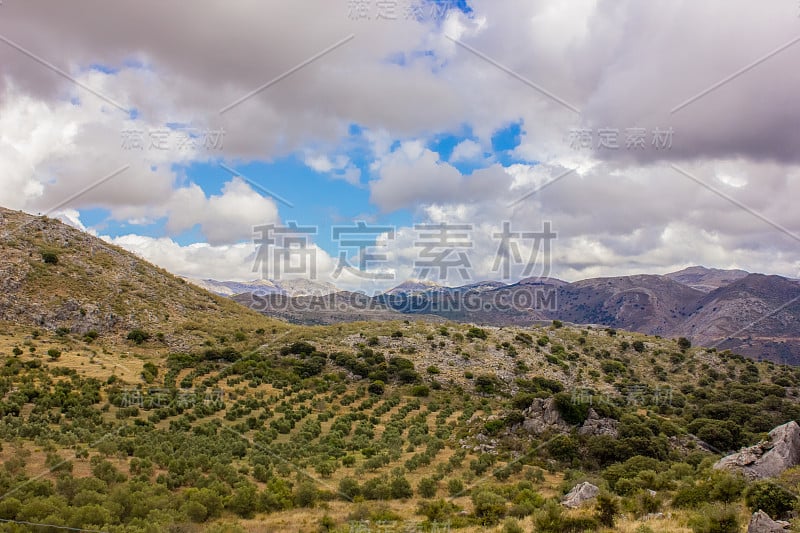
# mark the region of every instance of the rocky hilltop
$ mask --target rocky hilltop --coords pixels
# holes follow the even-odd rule
[[[92,331],[126,336],[133,329],[162,334],[167,346],[185,347],[200,343],[205,338],[195,333],[201,326],[214,325],[236,329],[236,324],[270,323],[267,319],[238,305],[231,300],[217,296],[188,283],[120,248],[56,220],[0,208],[0,321],[16,324],[83,334]]]

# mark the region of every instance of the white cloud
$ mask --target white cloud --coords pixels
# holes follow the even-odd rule
[[[482,146],[478,143],[470,139],[466,139],[457,145],[456,145],[451,155],[450,160],[452,162],[467,162],[476,161],[483,158],[484,152]]]
[[[2,5],[7,36],[74,75],[79,81],[139,112],[136,120],[8,46],[0,46],[4,75],[0,92],[0,204],[35,212],[49,210],[81,191],[64,209],[106,207],[114,219],[144,222],[166,217],[169,231],[180,232],[198,225],[209,243],[207,250],[176,250],[175,268],[201,270],[233,250],[224,247],[247,237],[252,225],[278,219],[274,204],[237,179],[228,182],[220,194],[209,195],[173,168],[222,156],[231,160],[269,161],[290,153],[305,154],[310,168],[356,185],[363,181],[346,145],[352,123],[361,126],[375,160],[368,185],[372,202],[383,211],[413,209],[420,220],[471,219],[480,228],[504,219],[535,227],[544,217],[558,224],[564,277],[705,262],[797,275],[797,243],[781,231],[669,168],[673,162],[775,224],[800,233],[800,212],[794,204],[800,190],[800,108],[795,103],[800,84],[800,44],[791,45],[681,109],[675,107],[793,39],[797,32],[796,8],[782,2],[763,4],[735,1],[649,3],[633,1],[575,0],[568,8],[556,1],[472,0],[473,18],[452,12],[443,25],[348,20],[346,2],[232,2],[189,10],[175,3],[144,9],[139,4],[53,3],[35,1]],[[496,165],[464,176],[425,147],[433,136],[469,127],[475,137],[455,148],[452,161],[473,161],[490,144],[493,133],[511,123],[522,123],[521,144],[514,153],[531,163],[504,169]],[[225,149],[218,154],[200,150],[122,150],[119,141],[124,128],[155,129],[169,122],[225,129]],[[672,149],[573,150],[567,143],[571,128],[674,128]],[[219,110],[351,34],[356,38],[222,114]],[[509,203],[573,167],[577,171],[510,210]],[[397,252],[399,272],[407,272],[410,248]],[[118,67],[115,75],[87,69],[92,63]],[[100,180],[124,166],[127,170],[98,186]],[[125,66],[129,59],[138,59],[147,67]],[[170,249],[165,243],[147,243],[154,250]],[[476,54],[446,37],[463,40]],[[386,59],[403,55],[404,66]],[[202,36],[191,28],[210,28]]]
[[[306,150],[304,163],[317,172],[327,174],[331,177],[336,179],[340,179],[352,185],[358,185],[361,177],[361,171],[351,161],[349,157],[340,154],[332,158],[324,154],[315,154]]]

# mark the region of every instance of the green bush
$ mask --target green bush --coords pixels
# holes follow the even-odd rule
[[[466,335],[467,338],[474,339],[481,339],[486,340],[489,334],[484,330],[480,328],[472,326],[474,327],[470,327]]]
[[[61,351],[55,348],[50,348],[47,353],[48,357],[52,360],[55,360],[59,359],[61,355]]]
[[[184,505],[183,509],[186,514],[192,522],[201,523],[206,521],[208,517],[208,509],[201,503],[197,501],[189,501]]]
[[[58,256],[55,252],[51,251],[45,251],[41,253],[42,259],[45,264],[54,264],[52,265],[58,264],[59,261]]]
[[[338,489],[339,494],[347,500],[352,500],[361,493],[361,490],[358,481],[353,478],[349,477],[345,477],[339,482]]]
[[[437,483],[434,479],[430,478],[422,478],[418,485],[418,492],[422,498],[432,498],[436,495],[437,489]]]
[[[502,382],[493,374],[484,374],[476,377],[474,381],[476,392],[487,394],[492,394],[497,392]]]
[[[598,496],[595,509],[597,518],[601,525],[611,528],[614,527],[616,516],[619,512],[619,503],[613,496],[603,493]]]
[[[715,504],[705,506],[696,514],[691,518],[689,524],[692,529],[693,533],[740,533],[740,528],[738,510],[735,506]]]
[[[447,485],[448,489],[448,494],[452,497],[456,497],[461,495],[464,490],[464,486],[462,481],[457,478],[453,478],[448,481]]]
[[[448,522],[452,516],[458,509],[454,504],[443,499],[440,499],[435,501],[424,501],[419,504],[417,514],[425,516],[429,523],[438,523],[440,524]]]
[[[524,529],[522,528],[517,520],[513,518],[507,518],[503,524],[502,533],[524,533]]]
[[[554,403],[556,408],[564,421],[570,424],[577,425],[581,424],[587,419],[589,410],[589,403],[576,401],[567,393],[559,393],[554,396]]]
[[[484,526],[494,525],[505,516],[507,511],[506,500],[501,496],[492,491],[486,490],[476,492],[472,496],[473,508],[475,517],[480,524]]]
[[[308,481],[300,484],[297,489],[295,495],[295,503],[298,507],[305,508],[310,508],[314,506],[319,496],[319,492],[313,482]]]
[[[569,462],[578,457],[580,451],[578,443],[574,438],[568,435],[559,435],[549,441],[546,447],[549,454],[555,459],[565,462]]]
[[[595,519],[590,517],[573,517],[565,516],[561,505],[552,500],[547,502],[543,508],[535,514],[533,520],[536,532],[541,533],[577,533],[597,530],[599,525]]]
[[[369,393],[374,395],[379,396],[383,394],[385,390],[385,385],[383,381],[378,380],[371,383],[368,387]]]
[[[780,518],[793,509],[797,499],[792,493],[773,481],[766,480],[754,483],[745,491],[745,500],[748,507],[754,512],[758,510],[762,510],[774,519]]]
[[[150,334],[141,329],[137,328],[129,332],[127,339],[133,341],[135,344],[140,345],[142,344],[150,338]]]
[[[405,499],[410,498],[413,494],[411,486],[407,479],[403,476],[394,476],[390,482],[390,489],[391,497],[395,499]]]
[[[430,388],[425,385],[414,385],[411,390],[411,395],[417,397],[425,397],[429,396],[430,392]]]

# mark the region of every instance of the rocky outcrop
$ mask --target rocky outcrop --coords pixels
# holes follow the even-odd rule
[[[751,447],[745,448],[736,453],[723,458],[715,464],[713,468],[740,472],[751,480],[777,476],[785,470],[796,465],[800,464],[800,426],[795,421],[774,428],[769,434],[770,439]]]
[[[618,435],[618,421],[608,418],[601,418],[595,410],[590,408],[588,414],[587,418],[578,430],[579,434],[583,435],[592,436],[607,435],[617,439]]]
[[[545,399],[537,398],[523,413],[525,419],[522,425],[525,430],[531,433],[540,434],[551,429],[560,432],[564,432],[569,430],[571,426],[563,420],[555,405],[555,401],[553,397]]]
[[[790,526],[789,522],[772,520],[765,512],[759,510],[752,515],[752,516],[748,526],[747,533],[780,533],[788,530]]]
[[[583,482],[573,487],[574,488],[563,497],[561,502],[564,506],[572,508],[577,508],[587,502],[596,498],[601,490],[598,487],[588,482]]]

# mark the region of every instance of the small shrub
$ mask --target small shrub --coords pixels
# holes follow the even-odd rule
[[[480,339],[484,340],[488,338],[488,333],[484,330],[480,328],[472,326],[474,327],[470,327],[466,335],[467,338],[474,339]]]
[[[715,505],[707,505],[697,514],[691,518],[689,524],[692,529],[693,533],[740,533],[740,527],[737,507],[717,504]]]
[[[553,501],[549,501],[544,508],[537,512],[534,516],[535,531],[542,533],[574,533],[588,531],[595,531],[598,527],[598,523],[594,518],[588,517],[573,517],[565,516],[561,505]]]
[[[50,264],[54,265],[59,263],[58,255],[55,252],[49,251],[45,251],[41,253],[42,259],[45,264]]]
[[[55,348],[50,348],[47,353],[47,354],[50,359],[55,361],[55,360],[59,359],[62,353],[62,352]]]
[[[496,524],[499,520],[505,516],[507,511],[505,499],[501,496],[492,491],[484,490],[473,494],[472,499],[475,517],[480,524],[484,526]]]
[[[429,396],[430,392],[430,388],[425,385],[417,385],[412,387],[411,392],[412,396],[419,397],[425,397]]]
[[[449,480],[447,485],[448,489],[448,493],[451,497],[455,497],[460,496],[464,489],[463,483],[460,479],[454,478]]]
[[[524,533],[524,529],[522,528],[517,520],[513,518],[508,518],[504,521],[503,526],[502,533]]]
[[[383,394],[385,389],[385,385],[383,381],[378,380],[371,383],[368,387],[369,393],[374,395],[379,396]]]
[[[135,344],[140,345],[142,344],[150,338],[150,334],[141,329],[137,328],[129,332],[127,339],[133,341]]]
[[[615,498],[607,494],[600,494],[597,499],[596,506],[596,516],[601,525],[611,528],[614,527],[616,515],[619,513],[619,504]]]
[[[426,498],[432,498],[436,495],[437,489],[437,485],[436,481],[431,478],[422,478],[418,485],[418,492],[421,497]]]

